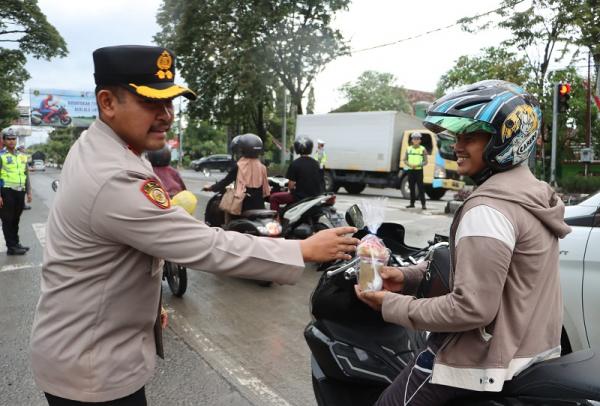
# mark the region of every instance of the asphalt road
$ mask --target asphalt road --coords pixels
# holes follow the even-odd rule
[[[302,335],[303,329],[310,319],[308,301],[319,276],[309,264],[298,285],[262,288],[251,281],[223,277],[188,269],[189,287],[183,298],[175,298],[164,284],[164,302],[170,314],[170,325],[166,333],[166,359],[158,363],[155,376],[147,386],[147,396],[151,405],[315,405],[310,379],[309,352]],[[35,387],[29,367],[28,354],[28,338],[38,294],[46,218],[54,196],[49,185],[60,174],[51,168],[47,172],[33,174],[34,198],[33,209],[25,212],[21,224],[21,235],[23,243],[33,248],[25,257],[5,257],[0,243],[0,367],[3,371],[0,380],[0,405],[45,405],[42,395]],[[403,222],[407,229],[406,243],[420,247],[436,233],[447,233],[451,218],[442,212],[446,202],[428,202],[429,210],[405,209],[406,201],[398,198],[398,192],[385,190],[385,221]],[[207,177],[200,173],[184,171],[183,177],[187,185],[200,199],[196,217],[202,220],[205,205],[212,193],[200,191],[203,185],[216,179],[223,174]],[[340,211],[361,200],[379,199],[383,191],[366,189],[360,197],[339,193],[336,206]]]

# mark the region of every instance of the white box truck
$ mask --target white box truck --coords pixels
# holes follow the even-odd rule
[[[307,136],[315,142],[319,139],[324,141],[327,160],[325,167],[325,178],[326,190],[335,192],[342,186],[351,194],[359,194],[367,186],[382,188],[389,187],[401,189],[403,196],[409,198],[408,178],[401,162],[407,148],[410,134],[416,131],[422,133],[422,144],[428,151],[428,165],[424,167],[424,180],[426,192],[430,199],[439,200],[448,189],[458,190],[464,186],[458,175],[456,162],[447,158],[452,155],[450,138],[435,134],[424,128],[421,119],[401,112],[391,111],[336,113],[297,116],[296,137]]]

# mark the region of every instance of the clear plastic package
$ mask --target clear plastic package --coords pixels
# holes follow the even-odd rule
[[[385,199],[379,199],[370,202],[363,201],[360,206],[364,221],[371,234],[367,234],[361,241],[357,248],[357,254],[360,259],[360,265],[358,282],[359,286],[362,291],[378,291],[382,289],[382,279],[380,275],[380,269],[388,263],[390,253],[381,239],[375,235],[384,218]]]

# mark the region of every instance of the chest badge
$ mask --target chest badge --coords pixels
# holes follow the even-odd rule
[[[157,181],[153,180],[148,180],[143,183],[141,190],[146,197],[153,203],[160,208],[167,209],[171,207],[171,203],[168,196],[162,187]]]

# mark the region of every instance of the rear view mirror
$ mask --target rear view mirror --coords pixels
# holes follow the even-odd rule
[[[457,159],[456,155],[454,151],[454,145],[456,142],[456,137],[449,133],[445,132],[437,133],[437,144],[439,153],[442,158],[447,160],[456,161]]]
[[[346,211],[345,218],[348,225],[355,227],[360,230],[364,228],[365,224],[364,223],[363,215],[358,205],[353,205]]]

